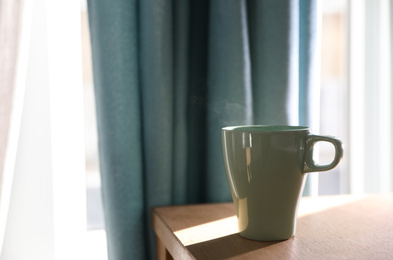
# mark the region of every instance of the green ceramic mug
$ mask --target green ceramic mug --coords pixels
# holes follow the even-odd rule
[[[306,177],[306,173],[324,171],[334,168],[341,161],[343,154],[343,147],[341,141],[332,137],[315,135],[311,135],[309,128],[298,126],[235,126],[222,128],[222,142],[224,159],[228,181],[237,213],[239,231],[241,236],[250,239],[264,241],[276,241],[290,239],[295,233],[296,227],[297,209],[303,190]],[[331,142],[335,148],[335,157],[329,165],[317,165],[313,159],[313,146],[320,141]]]

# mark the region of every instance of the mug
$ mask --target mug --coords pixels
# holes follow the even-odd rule
[[[325,171],[329,170],[338,165],[343,155],[343,146],[341,141],[332,137],[316,135],[311,135],[309,127],[295,126],[274,126],[255,125],[251,126],[238,126],[226,127],[222,129],[222,141],[224,160],[228,182],[237,214],[239,233],[242,237],[254,240],[265,241],[277,241],[289,239],[295,234],[298,204],[302,195],[307,173]],[[313,149],[315,144],[321,141],[332,143],[335,149],[335,155],[333,161],[326,165],[317,165],[313,159]]]

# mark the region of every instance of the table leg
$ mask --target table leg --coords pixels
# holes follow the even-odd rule
[[[173,258],[166,248],[165,246],[160,239],[156,236],[156,259],[159,260],[173,260]]]

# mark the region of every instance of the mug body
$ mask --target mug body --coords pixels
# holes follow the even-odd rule
[[[304,161],[307,137],[310,130],[306,127],[278,126],[240,126],[222,128],[222,140],[224,160],[228,181],[237,213],[238,224],[240,235],[249,239],[264,241],[276,241],[290,239],[295,233],[296,227],[297,209],[303,190],[306,177],[304,170]]]

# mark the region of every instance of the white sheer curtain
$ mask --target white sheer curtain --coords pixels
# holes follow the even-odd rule
[[[25,65],[24,71],[16,73],[15,92],[20,88],[24,90],[24,97],[20,105],[20,132],[13,128],[16,137],[12,175],[13,179],[9,189],[9,212],[2,211],[1,215],[8,214],[3,232],[4,240],[0,240],[1,251],[0,259],[97,259],[87,253],[86,202],[86,191],[83,128],[83,90],[82,86],[80,6],[79,1],[54,1],[41,0],[37,1],[20,1],[21,23],[22,27],[18,53],[19,58],[17,66]],[[98,245],[93,251],[99,251]],[[0,91],[4,91],[1,84]]]

